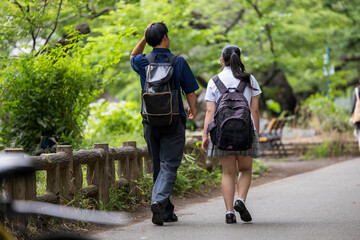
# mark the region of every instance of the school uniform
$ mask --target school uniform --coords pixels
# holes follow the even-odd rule
[[[237,151],[219,150],[216,146],[212,144],[211,139],[208,147],[207,152],[207,156],[223,156],[234,155],[251,156],[254,158],[258,158],[260,153],[259,148],[259,140],[257,135],[255,126],[253,116],[251,116],[253,122],[254,134],[252,146],[250,149],[243,151]],[[234,77],[230,66],[225,66],[222,72],[221,71],[218,75],[221,81],[222,81],[226,88],[232,88],[236,89],[241,80]],[[250,108],[251,98],[258,95],[262,93],[262,92],[258,83],[254,76],[251,75],[250,79],[251,85],[254,89],[246,87],[244,91],[244,95],[247,100]],[[206,91],[205,100],[215,102],[217,103],[221,95],[222,95],[212,79],[208,83],[207,89]]]
[[[169,126],[161,127],[152,126],[147,123],[146,119],[143,120],[144,136],[152,162],[154,187],[152,193],[152,203],[159,202],[164,209],[164,219],[171,217],[174,211],[174,206],[170,200],[170,195],[173,189],[177,175],[177,170],[181,163],[185,142],[185,132],[186,116],[182,100],[180,93],[179,98],[180,117]],[[176,89],[181,90],[186,94],[195,92],[199,87],[193,74],[184,57],[178,56],[173,65],[174,72],[173,77]],[[148,61],[145,54],[141,54],[131,57],[131,65],[134,71],[140,75],[141,86],[144,90],[146,75],[145,67],[149,65]],[[154,48],[151,53],[158,62],[164,62],[173,55],[169,49],[161,48]]]

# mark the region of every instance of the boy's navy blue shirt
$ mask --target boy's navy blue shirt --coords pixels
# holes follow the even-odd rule
[[[193,74],[189,66],[184,58],[180,56],[178,56],[175,61],[173,65],[174,71],[173,75],[176,89],[180,90],[180,88],[187,94],[191,93],[196,91],[199,87]],[[143,90],[144,88],[146,79],[146,75],[145,68],[149,63],[147,59],[145,54],[140,54],[132,57],[131,60],[131,65],[134,71],[140,75],[141,86]],[[163,48],[154,48],[151,54],[160,62],[165,62],[167,57],[169,58],[173,55],[169,49]],[[180,101],[178,102],[181,104],[180,109],[181,118],[184,125],[186,121],[186,116],[182,101],[181,94],[179,94]]]

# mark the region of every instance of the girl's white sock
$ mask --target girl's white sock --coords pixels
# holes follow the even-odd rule
[[[239,200],[243,202],[245,205],[245,199],[243,199],[239,197],[236,199]]]
[[[235,214],[235,211],[233,210],[228,210],[230,211],[226,211],[226,214]]]

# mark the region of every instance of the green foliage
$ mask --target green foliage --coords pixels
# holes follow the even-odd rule
[[[205,169],[200,167],[193,155],[189,154],[184,154],[182,162],[178,170],[178,174],[174,188],[174,192],[178,195],[184,195],[185,193],[193,191],[197,192],[202,191],[204,186],[219,183],[219,172],[210,172]]]
[[[257,178],[262,174],[270,170],[270,168],[265,165],[264,161],[263,161],[259,159],[253,159],[252,170],[252,179]]]
[[[153,184],[153,175],[148,173],[144,173],[143,175],[137,183],[137,185],[139,192],[140,195],[139,200],[145,202],[150,202],[151,200]]]
[[[121,141],[130,141],[128,140],[137,141],[137,145],[144,145],[145,143],[143,136],[142,118],[140,112],[139,106],[137,102],[129,102],[122,101],[118,103],[110,103],[100,99],[98,102],[91,104],[90,112],[85,133],[85,138],[83,144],[79,147],[84,148],[91,148],[94,143],[104,142],[113,147],[120,147]]]
[[[317,129],[324,132],[332,132],[330,131],[344,132],[349,131],[352,127],[349,123],[350,114],[343,109],[339,108],[334,101],[327,97],[318,93],[313,95],[303,102],[300,110],[301,116],[298,121],[300,124],[305,123],[309,123],[311,128]]]
[[[109,201],[109,202],[105,204],[101,202],[100,201],[99,208],[101,210],[109,211],[124,210],[128,210],[135,204],[137,200],[135,197],[131,197],[127,188],[123,187],[118,189],[114,188],[110,188]]]
[[[191,50],[195,47],[205,45],[208,38],[212,33],[212,29],[199,30],[190,26],[195,20],[192,15],[192,12],[195,7],[196,3],[188,0],[182,1],[172,1],[162,0],[158,1],[142,0],[124,4],[118,4],[118,9],[106,15],[99,17],[103,21],[102,25],[93,29],[93,35],[88,39],[96,45],[92,60],[97,61],[110,54],[119,60],[118,64],[107,70],[104,74],[105,81],[111,82],[107,89],[110,93],[120,99],[138,101],[141,91],[139,76],[131,69],[129,58],[132,50],[143,36],[145,30],[149,23],[154,22],[163,21],[168,25],[171,42],[171,50],[176,54],[183,54],[188,59],[199,54],[197,51]],[[148,45],[143,53],[148,53],[152,50]],[[192,67],[195,74],[201,70]],[[123,55],[115,54],[118,50],[122,51]],[[123,40],[119,41],[119,36],[123,36]]]
[[[163,21],[168,25],[172,51],[185,57],[198,80],[205,86],[209,78],[222,69],[219,59],[223,47],[228,44],[237,44],[242,50],[242,59],[248,72],[252,72],[262,86],[268,79],[267,75],[273,67],[282,71],[296,94],[305,100],[312,93],[327,91],[327,84],[323,72],[323,55],[327,46],[331,48],[331,62],[336,68],[336,73],[330,79],[330,97],[343,95],[343,89],[349,84],[354,85],[359,76],[357,59],[360,42],[358,27],[360,19],[359,11],[360,1],[328,0],[315,1],[311,0],[278,1],[266,0],[259,1],[251,0],[246,1],[228,0],[221,1],[211,0],[179,0],[171,1],[163,0],[155,1],[147,0],[51,1],[44,5],[42,1],[14,1],[0,0],[0,26],[2,30],[0,37],[0,51],[3,61],[0,67],[8,75],[22,74],[28,68],[39,70],[30,66],[33,57],[29,57],[29,65],[26,64],[27,59],[19,60],[17,64],[7,58],[11,50],[25,43],[30,43],[32,56],[40,52],[38,48],[41,44],[54,45],[67,30],[63,26],[88,22],[91,32],[83,45],[87,47],[87,54],[80,59],[81,65],[76,68],[77,73],[91,69],[95,71],[101,70],[101,82],[106,85],[106,90],[120,100],[138,101],[140,97],[140,84],[138,75],[131,69],[129,57],[132,50],[141,38],[147,25],[152,22]],[[274,94],[281,94],[281,89],[273,89],[271,85],[267,88],[263,88],[264,96],[272,100]],[[62,138],[75,142],[79,134],[79,128],[72,132],[66,132]],[[49,119],[37,118],[36,124],[48,125]],[[8,145],[20,138],[10,139],[2,137],[1,141]],[[8,124],[6,116],[2,115],[1,129],[5,129],[4,125]],[[8,127],[2,135],[10,135],[16,130]],[[120,143],[122,138],[116,134],[114,142]],[[36,107],[38,112],[44,111],[41,104]],[[270,104],[271,111],[278,110],[275,105]],[[64,116],[62,109],[57,109],[59,116]],[[86,111],[82,111],[82,118],[86,119]],[[150,52],[151,48],[147,46],[144,53]],[[74,67],[74,61],[67,66]],[[34,85],[33,91],[40,86]],[[62,72],[60,68],[54,70]]]
[[[267,108],[271,111],[276,112],[274,113],[279,113],[281,112],[281,108],[280,104],[275,101],[271,99],[270,99],[266,101]]]
[[[342,156],[348,153],[350,153],[350,149],[347,149],[341,141],[324,141],[323,143],[319,145],[313,146],[305,152],[304,156],[303,157],[304,160],[309,160],[319,158],[326,158],[331,157]]]
[[[0,26],[1,30],[0,39],[0,56],[7,56],[12,49],[16,46],[29,43],[32,47],[31,52],[35,54],[43,44],[53,45],[59,40],[63,34],[67,32],[63,27],[73,24],[82,24],[88,19],[94,19],[97,15],[101,15],[98,11],[105,8],[104,14],[113,8],[118,0],[99,0],[95,1],[89,0],[81,0],[61,1],[57,0],[51,1],[42,1],[36,0],[32,1],[24,0],[11,1],[7,0],[0,0]],[[96,20],[92,21],[96,24]]]
[[[112,83],[107,90],[121,99],[134,100],[139,98],[139,91],[129,91],[135,88],[139,89],[138,77],[129,66],[129,54],[142,36],[145,28],[150,22],[165,21],[169,27],[172,51],[185,56],[197,77],[207,80],[220,69],[219,58],[222,47],[230,43],[239,45],[243,51],[242,58],[248,70],[261,80],[260,74],[267,73],[274,63],[285,73],[296,94],[326,90],[326,82],[323,76],[323,56],[326,45],[331,48],[332,59],[334,66],[339,66],[351,77],[342,79],[348,81],[357,76],[356,67],[351,61],[342,61],[340,57],[357,53],[360,45],[359,32],[357,26],[360,19],[358,13],[360,4],[359,0],[351,1],[338,0],[334,1],[325,0],[315,1],[310,0],[278,1],[267,0],[257,1],[252,0],[246,1],[226,0],[221,2],[214,0],[183,1],[178,0],[172,1],[163,0],[157,1],[146,0],[108,1],[103,0],[95,1],[61,1],[52,1],[46,4],[40,1],[14,1],[0,0],[0,25],[2,29],[0,51],[8,53],[15,45],[25,42],[38,46],[40,42],[36,37],[45,39],[49,38],[49,44],[56,42],[64,32],[62,28],[70,23],[75,24],[88,22],[92,31],[89,41],[95,43],[90,63],[104,65],[110,60],[117,65],[104,71],[104,80]],[[148,46],[144,52],[151,50]]]
[[[45,171],[36,171],[36,192],[37,196],[44,194],[46,191],[46,180],[47,172]]]
[[[82,49],[76,42],[81,37],[72,31],[74,42],[62,47],[46,49],[46,52],[37,56],[25,54],[18,58],[12,60],[5,63],[6,67],[0,71],[0,102],[2,105],[0,109],[1,128],[0,133],[2,140],[6,146],[15,146],[22,147],[28,152],[34,150],[35,146],[39,144],[42,136],[55,137],[57,141],[61,142],[66,140],[72,143],[80,140],[83,124],[87,117],[89,105],[99,93],[101,88],[101,82],[98,78],[99,72],[101,68],[88,65],[84,57],[90,49],[86,47]]]
[[[72,201],[67,204],[69,205],[73,205],[79,208],[88,209],[94,209],[92,210],[99,209],[101,205],[102,207],[101,202],[99,205],[99,203],[96,199],[92,198],[93,197],[88,198],[83,195],[79,193],[77,193],[74,197]]]

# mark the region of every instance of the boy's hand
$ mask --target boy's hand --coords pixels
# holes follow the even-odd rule
[[[147,27],[144,32],[144,38],[146,39],[145,35],[147,30],[153,23],[150,23]]]
[[[190,107],[188,107],[188,119],[193,120],[194,120],[196,116],[196,112],[194,113],[192,112]]]

